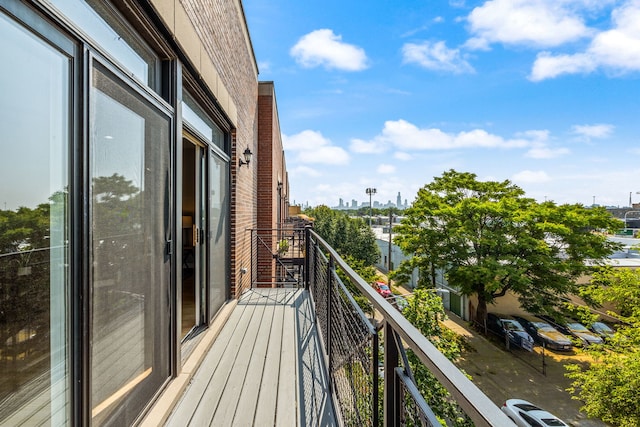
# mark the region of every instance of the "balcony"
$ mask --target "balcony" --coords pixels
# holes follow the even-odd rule
[[[176,379],[172,401],[162,397],[143,425],[258,425],[437,426],[442,425],[419,391],[408,361],[407,352],[411,351],[450,394],[451,398],[476,426],[513,426],[512,422],[464,375],[388,302],[380,296],[344,262],[332,248],[309,227],[302,229],[293,227],[272,232],[254,232],[253,266],[262,265],[251,278],[254,286],[226,308],[221,316],[227,319],[221,328],[212,327],[209,334],[217,334],[212,345],[203,349],[200,366],[184,366],[182,378]],[[356,303],[349,287],[358,291],[372,306],[375,315],[367,315]],[[162,413],[167,408],[173,408],[170,414]]]

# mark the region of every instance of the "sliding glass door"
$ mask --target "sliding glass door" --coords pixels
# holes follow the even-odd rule
[[[167,243],[170,234],[169,225],[170,182],[169,167],[171,131],[170,115],[131,87],[120,77],[94,60],[91,76],[90,107],[90,158],[91,198],[90,207],[91,229],[91,305],[90,310],[91,352],[91,398],[92,418],[95,424],[129,425],[169,376],[169,277],[170,259]]]
[[[3,140],[0,161],[0,329],[0,425],[67,425],[70,419],[69,342],[69,229],[69,155],[71,143],[72,107],[72,92],[70,78],[72,74],[74,45],[34,16],[21,10],[23,19],[37,23],[42,33],[38,34],[18,23],[0,9],[0,55],[6,60],[0,70],[0,134]]]

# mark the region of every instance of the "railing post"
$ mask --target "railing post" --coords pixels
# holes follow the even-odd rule
[[[253,284],[257,281],[258,261],[258,246],[257,242],[258,238],[258,234],[257,230],[251,229],[251,249],[250,268],[251,272],[249,280],[250,280],[249,288],[253,290]],[[241,288],[243,284],[241,282],[240,287]]]
[[[373,426],[379,426],[379,403],[380,405],[379,396],[379,380],[380,382],[379,373],[379,341],[378,328],[374,327],[375,332],[372,338],[372,375],[373,379],[372,384],[373,397],[372,401],[373,411],[372,416]],[[375,319],[373,319],[374,323]]]
[[[310,282],[310,267],[311,245],[311,232],[310,234],[311,227],[307,224],[304,229],[305,242],[304,263],[304,274],[305,290],[309,290]]]
[[[327,331],[326,335],[327,339],[328,363],[329,372],[328,381],[329,390],[332,390],[333,357],[332,338],[333,321],[332,316],[332,303],[333,277],[334,261],[333,256],[330,255],[328,260],[327,269],[327,278],[326,311]]]
[[[399,382],[396,378],[395,368],[399,366],[399,354],[396,341],[396,335],[391,325],[385,321],[384,328],[384,426],[388,427],[392,427],[400,425],[400,416],[401,412],[400,403],[400,389]]]

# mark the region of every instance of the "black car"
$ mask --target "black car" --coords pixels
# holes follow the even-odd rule
[[[537,342],[544,345],[548,348],[561,351],[571,351],[573,347],[571,340],[566,336],[557,330],[547,322],[537,317],[528,315],[516,315],[514,317]]]
[[[547,315],[537,315],[542,319],[550,324],[564,334],[575,338],[578,344],[584,347],[594,344],[601,344],[605,341],[599,335],[589,330],[583,325],[575,320],[569,319],[560,322]]]
[[[502,338],[508,337],[510,344],[532,352],[534,340],[518,321],[512,317],[507,315],[492,313],[487,313],[487,326],[490,331]]]

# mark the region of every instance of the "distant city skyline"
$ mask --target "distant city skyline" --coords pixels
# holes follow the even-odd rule
[[[389,200],[384,204],[378,200],[375,200],[375,196],[372,196],[372,200],[373,208],[383,208],[396,207],[401,209],[405,209],[409,206],[407,200],[402,202],[401,192],[397,192],[396,203]],[[336,209],[356,209],[364,207],[369,207],[369,200],[365,200],[359,203],[356,199],[352,199],[350,203],[345,203],[343,198],[338,198],[338,204],[330,207]]]

